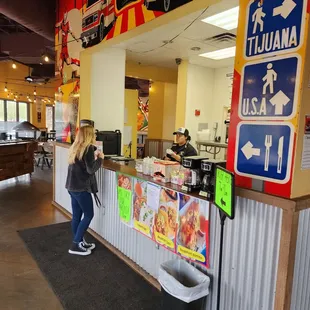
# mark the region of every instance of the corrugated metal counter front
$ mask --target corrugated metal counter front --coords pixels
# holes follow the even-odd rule
[[[224,249],[222,291],[223,301],[221,305],[221,310],[270,310],[274,309],[280,247],[280,240],[283,210],[279,208],[243,198],[237,197],[236,217],[234,221],[227,220],[225,224]],[[117,201],[116,166],[125,173],[128,169],[114,164],[107,163],[97,174],[100,201],[104,204],[101,208],[95,207],[95,215],[91,227],[95,232],[137,264],[157,280],[159,267],[162,262],[179,257],[165,249],[156,246],[155,242],[123,224],[119,219]],[[220,226],[217,209],[212,205],[210,215],[210,260],[211,268],[206,271],[211,278],[211,287],[206,309],[211,310],[216,309],[218,259]],[[65,187],[68,163],[67,162],[68,149],[60,145],[55,145],[54,184],[54,202],[71,213],[70,199]]]

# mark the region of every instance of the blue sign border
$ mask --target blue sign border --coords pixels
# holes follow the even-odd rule
[[[250,60],[269,57],[272,56],[285,54],[289,53],[293,53],[299,50],[304,43],[304,38],[306,22],[307,8],[308,0],[303,0],[303,6],[302,21],[300,33],[300,42],[298,46],[294,48],[271,52],[269,53],[262,54],[251,56],[247,56],[246,54],[246,50],[248,35],[248,29],[249,15],[250,7],[253,3],[257,1],[258,0],[250,0],[247,6],[246,11],[246,19],[244,37],[243,56],[245,60]],[[273,0],[268,0],[271,1]]]
[[[276,57],[269,58],[265,58],[251,62],[245,64],[242,69],[240,86],[239,97],[238,111],[238,115],[241,120],[257,120],[261,121],[268,120],[289,120],[293,119],[296,115],[299,102],[299,95],[301,82],[300,78],[301,74],[301,69],[302,59],[299,54],[290,54],[288,55],[284,55]],[[295,85],[295,89],[294,98],[295,100],[293,104],[292,114],[289,116],[266,116],[262,117],[252,116],[247,117],[243,116],[241,112],[242,106],[242,96],[244,87],[245,69],[246,67],[262,63],[291,58],[296,57],[298,61],[296,78]],[[281,78],[283,77],[279,77],[279,79]]]
[[[286,184],[290,180],[291,176],[293,153],[295,127],[289,122],[243,122],[243,121],[238,124],[237,128],[236,137],[235,157],[234,164],[234,169],[237,175],[241,176],[260,180],[264,181],[268,181],[274,183],[282,184]],[[279,180],[271,178],[259,176],[252,174],[243,173],[238,171],[237,162],[238,164],[238,157],[240,130],[241,125],[263,125],[274,126],[285,125],[290,127],[291,131],[290,141],[289,148],[287,163],[288,163],[287,170],[286,178],[283,180]]]

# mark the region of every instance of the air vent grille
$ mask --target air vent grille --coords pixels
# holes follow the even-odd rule
[[[210,43],[234,43],[236,40],[236,35],[231,33],[223,33],[206,39],[203,41]]]

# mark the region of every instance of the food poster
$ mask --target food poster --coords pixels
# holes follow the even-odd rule
[[[147,97],[139,97],[138,100],[138,104],[137,123],[137,130],[140,131],[147,131],[148,129],[149,110],[149,98]]]
[[[161,188],[159,194],[159,206],[157,203],[157,211],[155,215],[154,228],[154,238],[156,242],[166,247],[171,250],[175,251],[175,242],[178,225],[178,216],[179,194],[175,191],[165,188]]]
[[[133,187],[132,183],[133,183],[132,177],[122,174],[117,174],[117,184],[118,182],[117,191],[118,203],[119,215],[122,221],[126,224],[130,226],[131,226],[132,210],[132,191]]]
[[[151,183],[149,186],[148,182],[138,179],[134,179],[133,210],[134,229],[151,238],[152,238],[153,226],[154,218],[155,214],[155,210],[152,206],[148,206],[147,202],[148,200],[148,191],[152,196],[152,192]]]
[[[202,264],[209,268],[209,202],[202,200],[183,194],[179,194],[179,211],[178,215],[179,219],[179,224],[177,236],[177,253],[183,257]]]

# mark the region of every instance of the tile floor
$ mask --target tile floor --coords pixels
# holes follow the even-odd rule
[[[60,303],[25,247],[18,235],[17,230],[67,221],[65,216],[51,205],[52,197],[52,171],[46,169],[42,170],[38,169],[31,177],[28,175],[0,182],[0,293],[1,309],[10,310],[36,310],[63,309]]]

